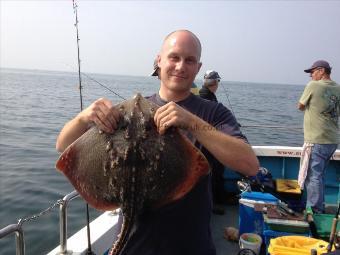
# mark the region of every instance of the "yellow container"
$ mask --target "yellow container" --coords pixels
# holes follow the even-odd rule
[[[327,251],[328,242],[322,240],[301,236],[284,236],[276,238],[270,240],[270,244],[268,248],[268,252],[272,255],[310,255],[312,248],[316,250],[318,254],[326,253]]]
[[[301,194],[301,190],[298,184],[297,180],[285,179],[276,179],[276,189],[278,192],[289,193],[297,194]]]

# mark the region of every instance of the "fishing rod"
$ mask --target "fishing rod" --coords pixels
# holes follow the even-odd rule
[[[80,56],[79,37],[78,22],[77,7],[78,7],[74,0],[72,0],[73,4],[73,7],[75,15],[75,24],[74,24],[76,28],[77,46],[77,51],[78,69],[78,74],[79,84],[80,102],[80,106],[81,112],[83,109],[82,90],[81,77],[81,73],[80,68],[81,70],[80,61]]]
[[[287,126],[268,125],[242,125],[242,128],[265,128],[282,129],[298,130],[302,130],[303,128],[303,127]]]
[[[264,128],[281,129],[297,130],[301,130],[304,128],[302,127],[286,126],[268,125],[241,125],[240,123],[240,127],[245,128]],[[228,92],[226,88],[224,87],[223,83],[221,83],[223,90],[224,93],[227,98],[231,111],[235,117],[236,117],[235,113],[234,113],[232,105],[230,101]]]
[[[127,99],[118,93],[114,91],[106,85],[105,85],[89,75],[81,71],[80,70],[80,74],[86,77],[90,80],[96,83],[102,87],[109,91],[120,98],[124,100],[125,100]],[[70,68],[72,71],[73,67],[72,66],[66,63],[61,63],[63,64]]]
[[[72,0],[74,13],[75,13],[75,24],[74,24],[76,28],[77,48],[78,68],[79,89],[80,99],[80,109],[82,112],[83,108],[82,91],[81,77],[80,56],[79,37],[78,22],[77,7],[78,7],[75,1],[76,0]],[[86,254],[89,255],[95,255],[91,248],[90,228],[89,217],[89,207],[87,202],[86,204],[86,210],[87,230],[88,248]]]
[[[80,73],[82,74],[92,81],[96,82],[98,84],[102,87],[106,89],[114,94],[124,100],[126,100],[126,98],[125,98],[119,94],[103,84],[93,78],[86,74],[82,72]]]
[[[231,109],[232,114],[236,117],[235,112],[234,114],[233,108],[229,99],[228,92],[227,90],[222,83],[221,81],[221,83],[224,93],[226,96]]]
[[[330,237],[329,244],[327,248],[327,252],[330,253],[332,251],[333,245],[335,241],[335,237],[337,228],[337,224],[339,219],[340,205],[340,203],[338,203],[337,211],[333,219],[332,224],[330,235]],[[338,249],[339,247],[337,246],[334,248]],[[338,242],[337,245],[339,245]]]

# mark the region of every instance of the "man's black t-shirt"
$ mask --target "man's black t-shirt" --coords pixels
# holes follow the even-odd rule
[[[195,186],[192,190],[181,199],[158,209],[146,211],[139,216],[133,227],[128,241],[120,255],[215,255],[216,251],[212,239],[210,226],[210,222],[212,202],[210,187],[210,175],[202,178]],[[222,132],[246,140],[239,129],[239,125],[231,112],[225,107],[219,103],[208,101],[191,94],[190,96],[177,104],[201,118]],[[189,130],[184,132],[193,143],[201,150],[208,160],[212,155],[194,139]],[[149,100],[161,106],[167,103],[160,98],[158,94],[154,94]]]

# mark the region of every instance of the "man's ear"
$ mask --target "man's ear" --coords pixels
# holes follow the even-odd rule
[[[196,74],[198,74],[201,68],[202,64],[202,62],[199,62],[198,65],[198,69]]]
[[[159,68],[160,66],[161,57],[159,53],[157,56],[157,62]]]

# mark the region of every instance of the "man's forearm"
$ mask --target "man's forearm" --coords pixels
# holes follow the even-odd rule
[[[59,135],[57,139],[56,145],[56,149],[60,152],[63,152],[67,147],[84,133],[86,132],[89,126],[89,123],[83,121],[78,114],[78,116],[73,119],[67,123],[65,125]]]
[[[259,165],[258,160],[255,154],[250,145],[245,142],[241,139],[227,135],[217,130],[206,122],[198,118],[195,121],[195,127],[192,131],[193,134],[197,139],[209,152],[213,154],[215,158],[219,160],[222,164],[228,167],[245,175],[255,175],[259,169]]]

